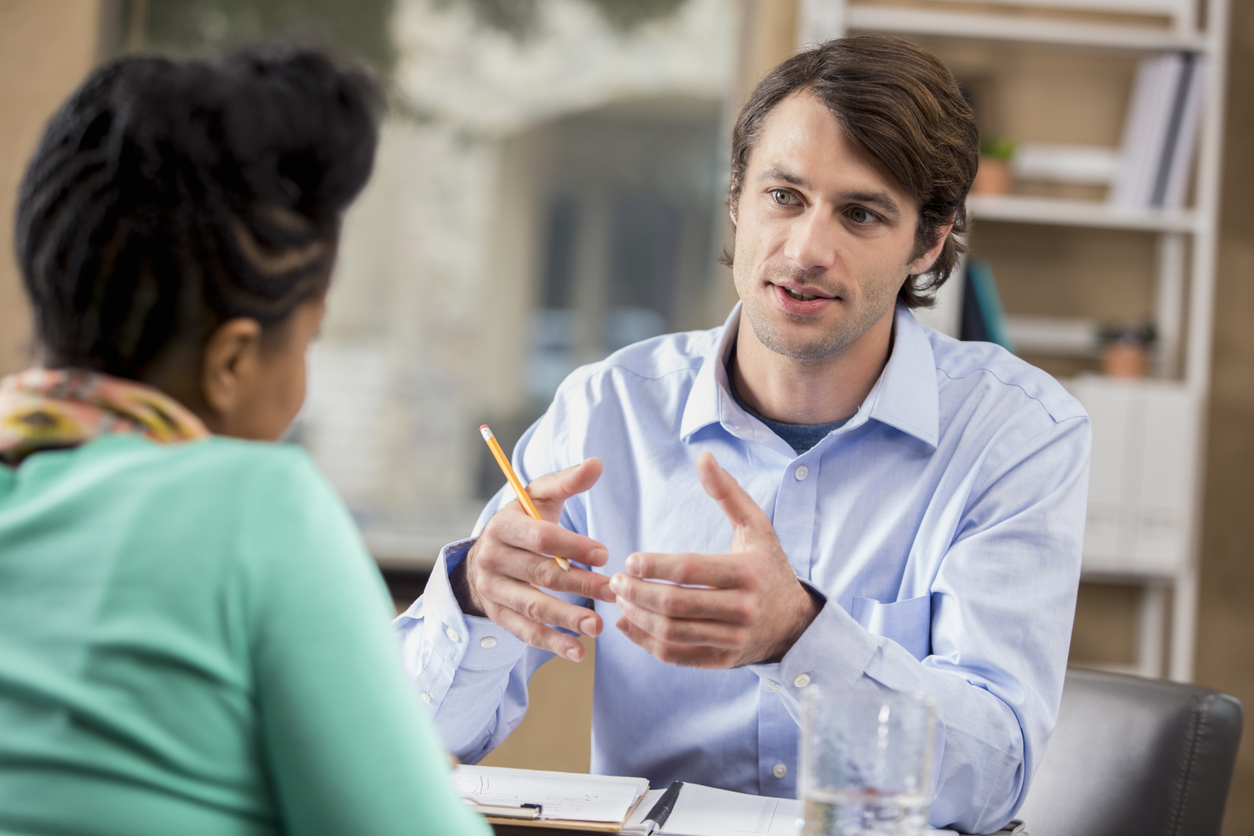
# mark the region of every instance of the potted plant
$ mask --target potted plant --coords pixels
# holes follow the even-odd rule
[[[1010,193],[1013,179],[1010,163],[1018,146],[1012,139],[1005,137],[990,137],[982,139],[979,166],[972,190],[975,194],[991,196],[1006,195]]]

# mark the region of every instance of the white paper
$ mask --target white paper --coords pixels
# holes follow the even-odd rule
[[[719,836],[741,834],[763,834],[767,836],[796,836],[801,809],[800,802],[792,799],[780,799],[733,792],[690,783],[684,783],[674,810],[658,834],[662,836]],[[650,790],[629,820],[629,824],[640,824],[665,789]]]
[[[743,834],[759,834],[763,836],[799,836],[802,822],[802,803],[796,800],[772,798],[727,791],[696,784],[684,783],[674,810],[662,828],[653,836],[739,836]],[[621,832],[624,836],[646,836],[647,832],[640,824],[665,790],[656,789],[649,791],[633,813],[628,824]],[[926,829],[926,833],[940,836],[958,836],[954,831]]]
[[[454,786],[461,795],[483,804],[516,807],[526,804],[541,804],[543,810],[542,819],[596,822],[622,822],[634,803],[648,789],[648,783],[643,779],[480,766],[460,765],[455,768],[453,779]]]

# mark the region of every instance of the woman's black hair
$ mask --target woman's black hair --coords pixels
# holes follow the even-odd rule
[[[52,118],[21,184],[16,223],[16,250],[35,316],[36,336],[46,367],[76,366],[137,379],[170,347],[192,340],[197,348],[220,323],[234,317],[252,317],[268,328],[285,320],[300,304],[326,291],[343,212],[367,181],[373,164],[382,97],[364,70],[343,66],[312,47],[273,45],[250,48],[214,60],[137,56],[120,58],[94,71]]]

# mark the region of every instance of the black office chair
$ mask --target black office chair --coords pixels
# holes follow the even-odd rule
[[[1024,804],[1017,816],[1032,836],[1217,836],[1220,832],[1243,723],[1242,705],[1233,697],[1199,686],[1079,670],[1067,671],[1058,723]]]

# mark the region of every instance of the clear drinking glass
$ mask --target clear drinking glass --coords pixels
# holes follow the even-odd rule
[[[803,695],[800,755],[799,796],[803,803],[803,836],[917,836],[924,828],[929,799],[936,724],[936,702],[927,695],[823,691],[812,687]]]

